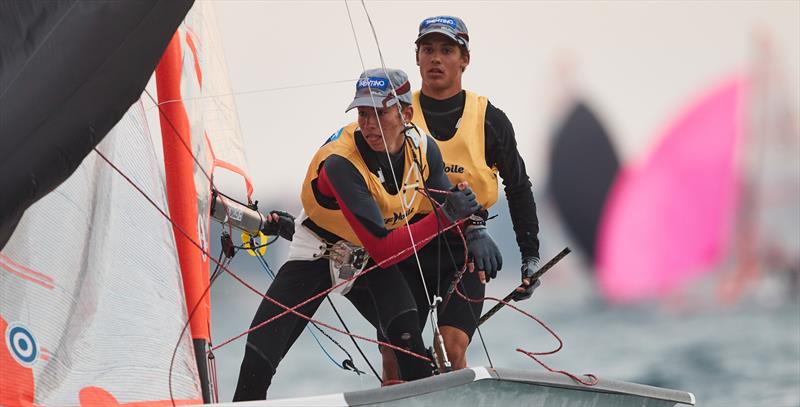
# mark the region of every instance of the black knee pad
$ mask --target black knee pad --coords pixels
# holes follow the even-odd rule
[[[421,329],[418,324],[416,312],[413,310],[402,314],[392,319],[389,323],[386,330],[386,334],[391,344],[419,355],[426,356],[426,350],[421,335]],[[395,354],[397,359],[401,377],[405,380],[409,381],[427,377],[432,375],[432,371],[430,363],[415,356],[395,350]]]

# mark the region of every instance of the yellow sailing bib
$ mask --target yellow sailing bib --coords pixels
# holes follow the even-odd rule
[[[466,180],[474,192],[480,204],[487,209],[497,201],[498,191],[497,168],[487,166],[485,156],[485,115],[488,102],[487,97],[479,96],[467,90],[464,109],[459,126],[454,136],[446,141],[436,140],[442,155],[447,176],[453,185]],[[413,93],[413,103],[414,115],[412,121],[429,135],[430,133],[420,103],[420,95],[418,91]],[[430,211],[429,205],[425,206],[424,211]]]
[[[354,244],[362,245],[340,210],[327,208],[316,198],[312,184],[318,177],[321,166],[326,158],[334,154],[345,158],[356,168],[363,178],[384,219],[384,226],[389,230],[405,225],[405,219],[411,217],[419,211],[420,205],[425,199],[415,188],[427,176],[422,174],[413,160],[414,154],[421,160],[422,170],[427,171],[427,138],[421,137],[416,148],[413,142],[406,141],[404,145],[405,151],[403,174],[403,184],[399,193],[394,195],[387,192],[378,176],[372,173],[358,150],[355,142],[357,123],[351,123],[340,130],[324,145],[317,152],[309,165],[301,193],[301,199],[305,212],[312,221],[329,232],[333,233]]]

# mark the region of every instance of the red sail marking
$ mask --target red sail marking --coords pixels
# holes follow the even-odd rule
[[[41,286],[47,289],[54,289],[53,278],[33,270],[14,261],[0,252],[0,268],[4,269],[12,274]]]
[[[107,391],[99,387],[84,387],[80,392],[79,397],[81,407],[116,407],[120,406],[135,407],[163,407],[175,405],[197,405],[202,404],[202,399],[159,400],[124,403],[119,403],[115,397]]]
[[[202,88],[202,69],[201,69],[198,57],[197,48],[194,41],[192,37],[193,37],[194,33],[190,31],[186,33],[186,41],[193,55],[194,62],[194,66],[200,88]]]
[[[211,172],[214,173],[216,167],[224,168],[240,175],[244,179],[245,183],[248,200],[248,202],[252,202],[253,186],[250,178],[245,171],[237,166],[217,158],[207,133],[204,134],[207,147],[211,155],[213,164]]]
[[[0,405],[9,407],[24,406],[32,406],[35,392],[33,370],[29,367],[21,365],[11,355],[4,335],[3,343],[0,346],[0,365],[2,368],[2,374],[0,374]],[[7,322],[0,316],[0,333],[5,333],[8,328]]]

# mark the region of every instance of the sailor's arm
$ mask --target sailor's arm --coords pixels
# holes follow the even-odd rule
[[[532,191],[532,185],[526,171],[525,163],[519,153],[512,124],[504,112],[490,104],[487,108],[486,117],[486,152],[487,164],[496,166],[503,181],[504,189],[508,204],[513,227],[522,258],[539,258],[539,227],[535,201]]]
[[[349,224],[372,258],[383,267],[392,265],[412,255],[414,251],[406,250],[411,247],[411,236],[414,236],[417,246],[423,246],[437,234],[438,226],[447,227],[454,221],[464,217],[475,210],[477,205],[474,195],[468,196],[464,193],[448,194],[449,206],[440,212],[439,226],[434,212],[410,225],[410,233],[403,227],[390,231],[385,228],[382,215],[358,170],[348,160],[336,155],[326,158],[318,177],[318,189],[324,195],[334,197]],[[474,202],[474,208],[469,202]]]
[[[486,154],[487,162],[495,165],[503,181],[513,227],[521,256],[521,285],[517,289],[514,300],[522,300],[531,296],[534,290],[539,284],[539,280],[531,281],[530,277],[535,273],[539,260],[539,241],[538,237],[539,227],[535,201],[531,190],[532,186],[526,171],[525,164],[519,153],[512,124],[504,112],[489,103],[486,114]]]

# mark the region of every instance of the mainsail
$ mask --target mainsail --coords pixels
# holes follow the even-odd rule
[[[177,340],[187,318],[174,240],[169,223],[98,154],[92,152],[66,182],[28,209],[0,256],[0,322],[4,339],[0,351],[3,373],[0,377],[0,405],[101,405],[106,392],[122,403],[170,399],[169,381],[171,376],[173,398],[184,401],[201,401],[193,351],[188,337]],[[97,148],[162,208],[166,208],[162,179],[141,103],[136,103]],[[177,354],[170,374],[170,356],[177,345]]]
[[[208,237],[213,168],[222,167],[243,174],[249,197],[253,190],[243,171],[245,165],[237,119],[213,14],[213,5],[199,2],[189,13],[173,37],[158,68],[157,79],[164,153],[163,165],[147,121],[143,101],[153,101],[149,92],[130,108],[104,140],[80,164],[69,179],[30,208],[22,218],[0,256],[0,331],[5,336],[0,351],[0,405],[110,405],[115,403],[145,405],[198,404],[208,399],[203,387],[205,352],[204,342],[194,347],[190,338],[208,340]],[[199,308],[191,322],[191,336],[183,334],[193,309]]]
[[[64,181],[139,97],[170,37],[192,4],[192,0],[159,1],[147,0],[131,2],[107,1],[22,1],[0,2],[0,120],[2,124],[0,158],[0,243],[1,250],[24,210]]]

